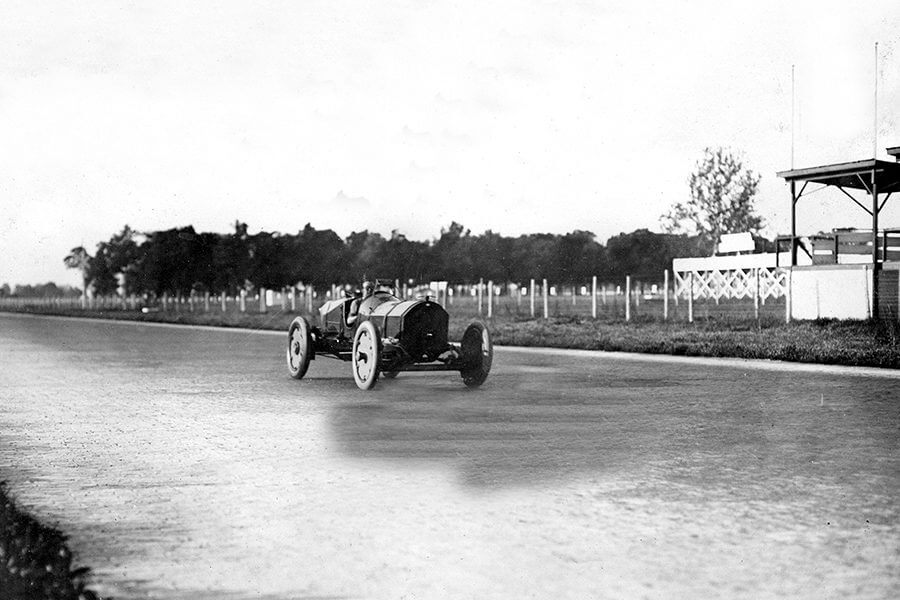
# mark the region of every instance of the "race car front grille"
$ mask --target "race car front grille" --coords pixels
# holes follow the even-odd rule
[[[405,316],[399,339],[401,345],[408,354],[417,360],[433,360],[437,355],[446,350],[448,343],[448,331],[449,317],[446,311],[438,305],[430,302],[423,302],[412,309]]]

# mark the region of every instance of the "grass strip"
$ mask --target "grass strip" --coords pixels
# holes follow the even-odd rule
[[[0,597],[4,600],[99,600],[99,596],[85,587],[89,568],[73,568],[73,556],[66,544],[66,536],[58,530],[43,525],[20,509],[9,495],[5,483],[0,482]]]
[[[597,320],[589,318],[568,316],[545,319],[499,316],[486,321],[497,345],[528,346],[698,356],[727,357],[889,368],[900,368],[900,323],[893,321],[822,320],[785,322],[773,319],[758,321],[752,319],[712,318],[698,320],[693,323],[660,321],[650,318],[638,318],[630,322]],[[275,310],[267,314],[246,313],[160,312],[145,313],[123,310],[51,310],[40,308],[22,312],[71,316],[233,327],[285,331],[297,313]],[[471,317],[450,313],[450,340],[460,340]]]

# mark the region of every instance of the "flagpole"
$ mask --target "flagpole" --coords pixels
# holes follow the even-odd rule
[[[874,110],[873,145],[873,158],[877,159],[878,149],[878,67],[878,42],[875,42],[874,46],[875,50],[874,63],[875,63],[874,76]]]
[[[792,171],[794,168],[795,142],[795,65],[792,64],[791,71],[791,139],[791,156],[790,165]]]

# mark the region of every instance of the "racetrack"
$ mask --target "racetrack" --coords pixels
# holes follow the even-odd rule
[[[480,390],[467,390],[456,373],[402,374],[367,393],[356,389],[347,363],[318,358],[300,383],[286,376],[282,334],[0,315],[0,477],[28,510],[68,533],[79,563],[94,568],[93,588],[117,598],[768,598],[900,598],[900,372],[566,352],[497,349],[492,374]]]

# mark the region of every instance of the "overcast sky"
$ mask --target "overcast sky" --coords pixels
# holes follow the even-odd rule
[[[864,3],[808,1],[705,2],[504,2],[122,1],[45,2],[5,0],[0,4],[0,273],[0,283],[80,282],[79,275],[64,268],[61,260],[74,245],[90,250],[126,225],[144,232],[189,225],[203,231],[229,232],[238,218],[256,230],[294,233],[308,222],[344,236],[355,230],[400,231],[413,239],[434,239],[454,219],[478,233],[488,229],[507,235],[589,229],[603,242],[612,235],[643,228],[659,231],[659,216],[688,195],[687,177],[706,146],[724,145],[742,153],[748,166],[763,175],[757,204],[771,234],[789,232],[789,194],[776,172],[791,167],[791,64],[796,65],[795,166],[800,167],[873,157],[875,45],[878,41],[878,158],[889,159],[883,149],[900,143],[900,1],[887,0]],[[824,192],[800,201],[801,234],[845,226],[870,227],[870,217],[847,199]],[[900,226],[899,197],[884,210],[882,224]]]

